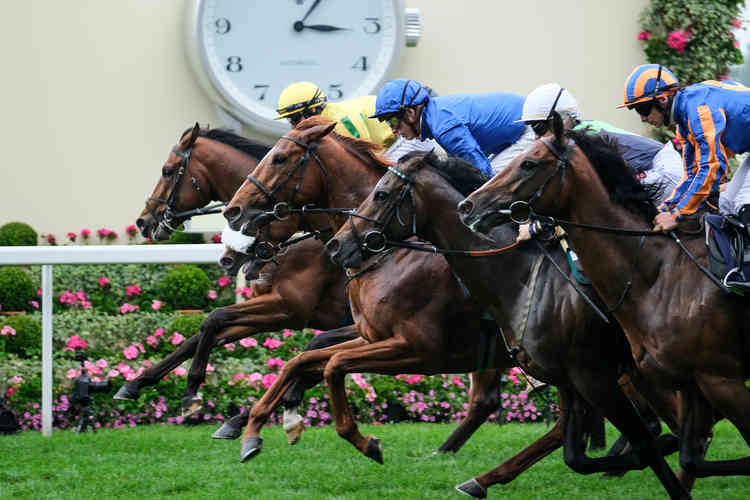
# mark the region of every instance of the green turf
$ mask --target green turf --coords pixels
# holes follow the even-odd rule
[[[307,430],[298,445],[289,447],[279,426],[264,429],[264,451],[249,463],[239,464],[240,442],[209,439],[214,427],[150,426],[77,435],[71,431],[58,431],[49,439],[33,431],[14,436],[0,436],[0,498],[61,498],[65,499],[150,498],[351,499],[468,499],[454,491],[454,486],[497,465],[546,432],[543,424],[484,425],[457,455],[431,455],[453,429],[454,425],[424,424],[402,424],[381,426],[363,426],[363,432],[378,435],[383,446],[385,465],[381,466],[360,455],[330,427]],[[509,484],[491,487],[488,498],[537,499],[646,499],[667,497],[650,471],[629,473],[624,479],[600,479],[598,475],[580,476],[565,467],[559,450]],[[728,477],[698,480],[693,493],[695,499],[746,499],[750,497],[750,478]],[[717,427],[710,457],[731,458],[748,455],[748,449],[735,430],[723,421]],[[608,426],[608,444],[614,441],[613,429]],[[676,455],[668,461],[675,468]]]

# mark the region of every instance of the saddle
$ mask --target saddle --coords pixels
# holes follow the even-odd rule
[[[739,295],[743,295],[750,290],[750,228],[735,216],[731,215],[726,216],[706,214],[705,221],[706,243],[708,250],[711,272],[731,291]]]

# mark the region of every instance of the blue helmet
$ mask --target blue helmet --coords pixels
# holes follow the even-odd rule
[[[416,106],[425,103],[430,98],[430,89],[413,80],[399,79],[395,79],[386,83],[379,92],[377,96],[375,113],[368,118],[376,118],[383,115],[400,112],[409,107]]]

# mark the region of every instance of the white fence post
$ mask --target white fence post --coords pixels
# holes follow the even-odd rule
[[[53,346],[52,341],[53,337],[52,310],[53,306],[52,302],[53,288],[53,265],[43,265],[42,268],[42,434],[45,436],[51,436],[52,432],[52,391],[53,379],[52,350]]]

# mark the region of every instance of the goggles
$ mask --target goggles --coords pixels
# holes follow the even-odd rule
[[[549,125],[548,120],[540,120],[536,121],[530,122],[528,124],[532,129],[535,134],[540,137],[544,135],[549,129]]]
[[[402,119],[402,113],[391,113],[393,114],[384,115],[378,118],[379,122],[387,123],[392,130],[395,130],[399,125]]]
[[[628,109],[636,111],[639,115],[644,117],[648,116],[651,112],[654,104],[654,100],[650,98],[650,100],[634,104],[635,105],[628,106]]]

